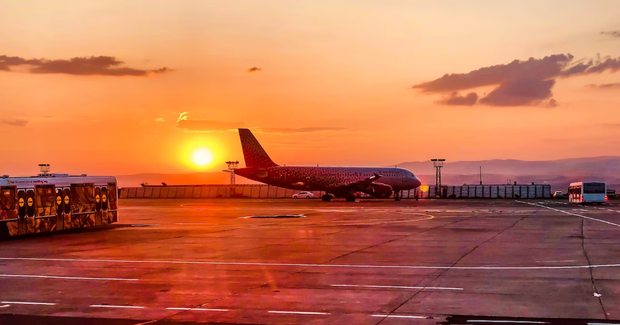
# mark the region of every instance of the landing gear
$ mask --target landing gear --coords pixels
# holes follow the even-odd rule
[[[399,196],[400,192],[399,191],[395,191],[395,195],[394,197],[395,201],[400,201],[401,199],[400,194]]]
[[[331,195],[327,194],[326,194],[321,197],[322,201],[328,202],[331,201],[332,197]]]

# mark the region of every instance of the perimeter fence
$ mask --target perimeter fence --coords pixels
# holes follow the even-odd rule
[[[168,186],[124,187],[120,189],[119,198],[124,199],[172,199],[176,198],[191,199],[236,198],[292,198],[293,194],[301,191],[266,185],[254,184],[240,184],[235,186],[225,185],[204,185]],[[464,185],[462,186],[442,186],[439,197],[450,199],[479,198],[551,198],[551,185]],[[402,198],[413,199],[417,196],[422,199],[436,198],[435,186],[423,186],[424,192],[419,189],[401,192]],[[319,198],[325,193],[321,191],[310,191],[315,198]]]

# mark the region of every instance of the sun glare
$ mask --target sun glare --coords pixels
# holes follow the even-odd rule
[[[209,150],[205,149],[198,149],[193,152],[192,156],[192,160],[196,165],[201,166],[205,166],[209,164],[213,161],[213,155]]]

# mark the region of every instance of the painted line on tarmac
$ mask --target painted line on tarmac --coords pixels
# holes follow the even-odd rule
[[[143,309],[146,307],[142,306],[130,306],[112,305],[90,305],[90,307],[95,308],[116,308],[135,309]]]
[[[55,303],[51,303],[33,302],[25,302],[7,301],[1,301],[0,303],[5,304],[9,304],[28,305],[39,305],[52,306],[57,304]]]
[[[520,324],[549,324],[549,322],[537,321],[529,321],[509,320],[467,320],[467,322],[472,323],[499,323]]]
[[[399,318],[418,319],[427,319],[430,317],[424,316],[405,315],[393,315],[377,314],[373,314],[372,317],[376,317],[393,318]]]
[[[575,216],[586,219],[603,223],[618,227],[620,227],[620,224],[618,224],[603,220],[590,217],[558,209],[549,207],[548,206],[540,205],[535,203],[531,203],[517,200],[515,200],[516,202],[544,208],[555,211],[570,215]]]
[[[138,279],[111,278],[104,278],[82,277],[76,277],[58,276],[36,275],[26,275],[4,274],[0,274],[0,277],[26,278],[44,278],[53,279],[76,280],[85,280],[108,281],[138,281]]]
[[[374,285],[357,285],[337,284],[333,284],[330,286],[335,287],[349,287],[372,288],[377,288],[400,289],[411,289],[434,290],[464,290],[463,288],[443,287],[426,287],[404,286],[396,286]]]
[[[217,309],[199,308],[195,308],[177,307],[168,307],[167,310],[173,310],[192,311],[212,311],[225,312],[229,310],[227,309]]]
[[[311,312],[293,311],[268,311],[268,313],[279,314],[291,314],[310,315],[330,315],[330,313],[322,312]]]
[[[11,306],[8,304],[0,306],[0,308],[6,308]]]
[[[205,265],[229,265],[252,266],[312,267],[339,268],[360,268],[399,269],[431,269],[472,270],[538,270],[577,269],[600,268],[611,267],[620,267],[620,263],[616,264],[580,265],[550,266],[433,266],[411,265],[371,265],[349,264],[318,264],[257,262],[195,261],[171,260],[173,261],[159,260],[122,260],[88,259],[70,259],[48,258],[4,258],[0,257],[0,260],[40,261],[63,262],[84,262],[107,263],[123,263],[146,264],[174,264]]]

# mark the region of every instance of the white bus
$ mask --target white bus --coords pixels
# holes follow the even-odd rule
[[[110,224],[118,221],[118,214],[117,185],[116,178],[111,176],[94,176],[45,173],[30,177],[10,177],[6,175],[0,178],[0,239],[6,237],[78,228],[91,227]]]
[[[569,198],[569,202],[579,204],[596,203],[601,204],[606,203],[608,199],[607,194],[606,188],[606,184],[602,182],[576,182],[570,184],[568,191]]]

